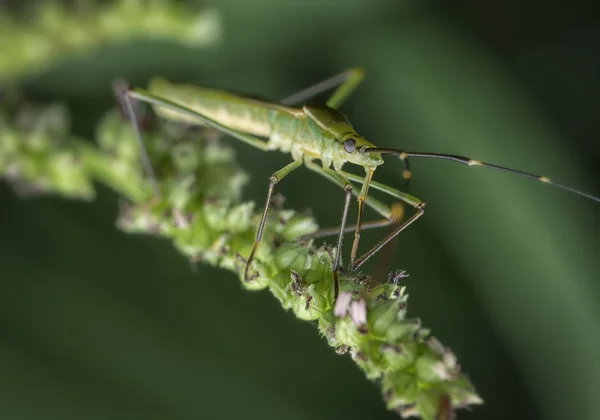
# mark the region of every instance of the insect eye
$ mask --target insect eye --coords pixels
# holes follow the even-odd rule
[[[343,143],[344,150],[348,153],[352,153],[355,149],[356,144],[356,140],[351,138],[346,140]]]

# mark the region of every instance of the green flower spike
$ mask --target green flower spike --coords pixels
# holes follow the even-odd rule
[[[270,212],[252,270],[255,274],[251,281],[243,281],[245,257],[249,254],[262,211],[251,203],[241,201],[241,192],[249,176],[236,164],[233,150],[214,140],[210,141],[198,131],[167,124],[144,134],[161,196],[155,196],[140,163],[138,146],[131,126],[116,113],[109,113],[97,127],[98,148],[66,135],[65,113],[51,106],[48,111],[38,113],[25,127],[42,127],[35,132],[40,139],[21,141],[32,133],[12,127],[9,135],[0,135],[0,173],[13,182],[14,175],[45,192],[53,192],[72,197],[91,198],[91,179],[105,183],[123,196],[126,202],[116,224],[126,232],[151,234],[171,240],[176,248],[190,259],[226,269],[238,275],[244,287],[250,290],[268,289],[286,310],[291,310],[299,319],[316,321],[320,332],[338,354],[348,353],[369,379],[380,385],[386,406],[403,417],[417,416],[428,420],[450,418],[453,409],[482,403],[466,376],[462,374],[455,355],[431,336],[418,319],[407,318],[407,293],[397,280],[406,276],[403,272],[393,273],[387,284],[374,284],[370,276],[359,274],[340,274],[340,295],[335,303],[333,293],[332,256],[335,250],[297,241],[298,237],[315,231],[318,225],[310,216],[275,206]],[[57,176],[52,161],[63,159],[64,172]],[[52,124],[46,123],[48,112],[58,115]],[[65,153],[73,157],[66,160]]]

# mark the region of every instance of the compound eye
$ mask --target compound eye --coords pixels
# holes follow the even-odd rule
[[[346,140],[343,143],[344,150],[348,153],[352,153],[355,149],[356,144],[356,140],[351,138]]]

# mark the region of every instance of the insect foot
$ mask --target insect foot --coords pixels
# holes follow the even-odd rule
[[[259,270],[256,269],[256,259],[255,261],[253,257],[252,260],[248,259],[244,265],[244,269],[243,280],[246,283],[251,283],[255,281],[260,275]],[[254,269],[251,269],[251,265],[252,267]]]

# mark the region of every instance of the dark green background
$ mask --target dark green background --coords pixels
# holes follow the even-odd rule
[[[245,292],[232,274],[200,265],[195,270],[165,241],[122,234],[113,226],[118,204],[114,194],[100,187],[98,201],[89,204],[52,198],[19,201],[6,185],[0,185],[0,418],[5,419],[371,419],[396,418],[385,410],[378,391],[346,357],[337,356],[318,336],[315,326],[297,321],[266,292]],[[599,194],[600,20],[586,2],[444,2],[332,0],[225,0],[213,2],[223,17],[223,42],[209,50],[184,49],[169,43],[140,42],[108,47],[73,57],[22,83],[30,96],[42,100],[64,99],[72,107],[74,132],[92,138],[95,121],[111,104],[110,81],[119,75],[138,85],[155,75],[280,98],[353,65],[365,66],[368,78],[343,109],[361,133],[377,145],[462,154],[546,175]],[[401,236],[392,267],[408,271],[409,311],[454,351],[487,404],[458,414],[460,419],[600,419],[600,207],[589,201],[515,176],[434,161],[413,161],[414,181],[410,191],[429,203],[427,216]],[[289,208],[311,208],[324,227],[338,222],[344,194],[307,171],[299,171],[280,185]],[[245,196],[262,204],[269,175],[290,160],[286,155],[260,153],[232,141],[252,179]],[[400,165],[391,159],[375,178],[399,186]]]

